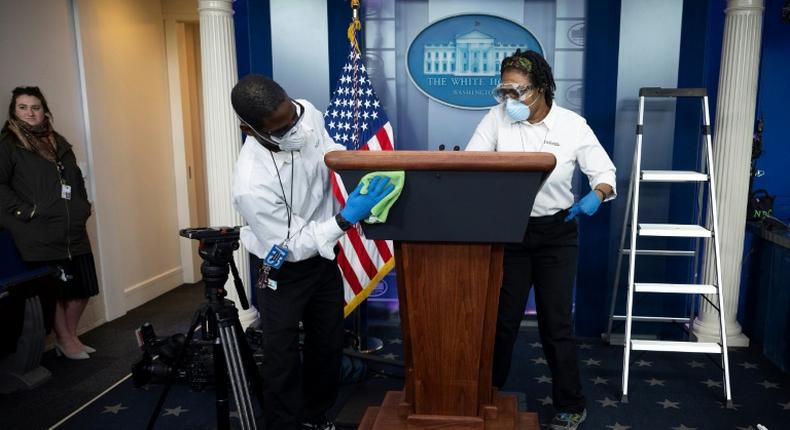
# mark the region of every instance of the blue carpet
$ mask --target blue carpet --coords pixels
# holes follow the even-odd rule
[[[596,340],[583,340],[578,343],[582,381],[588,401],[588,418],[582,428],[589,430],[757,430],[758,422],[770,430],[790,429],[790,375],[782,373],[755,351],[734,351],[730,355],[734,408],[729,410],[722,405],[721,373],[714,358],[696,354],[662,353],[634,353],[628,405],[619,402],[622,359],[622,347],[605,346]],[[128,379],[64,423],[60,429],[143,429],[161,388],[157,385],[136,390]],[[538,413],[543,424],[552,417],[550,373],[544,359],[536,329],[525,329],[517,342],[510,378],[503,391],[519,393],[521,407]],[[380,404],[386,391],[402,387],[402,369],[386,365],[370,363],[365,381],[341,387],[338,401],[331,413],[342,427],[352,428],[367,407]],[[181,385],[173,387],[158,421],[158,429],[215,429],[214,392],[191,392],[188,386]],[[371,327],[372,334],[384,340],[385,348],[376,354],[381,357],[401,360],[401,346],[398,329],[391,327]]]

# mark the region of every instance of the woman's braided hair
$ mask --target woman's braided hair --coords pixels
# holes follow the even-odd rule
[[[551,105],[556,87],[551,68],[542,55],[532,50],[522,51],[518,48],[515,53],[503,59],[501,66],[501,74],[509,70],[514,70],[528,76],[531,80],[534,87],[542,91],[545,97],[547,104]]]

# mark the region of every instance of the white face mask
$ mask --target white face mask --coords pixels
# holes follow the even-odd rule
[[[278,138],[272,136],[271,139],[282,151],[299,151],[308,141],[311,135],[311,130],[301,122],[281,138]]]

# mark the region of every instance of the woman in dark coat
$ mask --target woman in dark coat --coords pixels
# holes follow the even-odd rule
[[[59,288],[53,326],[56,336],[55,351],[72,359],[87,359],[94,349],[82,344],[77,336],[77,326],[90,297],[98,294],[98,284],[93,257],[86,229],[86,223],[91,211],[82,175],[70,144],[53,129],[52,117],[44,97],[38,87],[16,87],[13,92],[8,112],[8,118],[0,132],[0,221],[11,233],[22,258],[31,269],[44,266],[54,266],[62,283]]]

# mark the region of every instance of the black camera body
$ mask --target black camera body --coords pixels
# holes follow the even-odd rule
[[[162,384],[170,377],[175,381],[188,383],[193,390],[201,391],[214,384],[213,345],[211,341],[196,338],[191,341],[183,355],[181,363],[177,363],[179,355],[184,348],[186,338],[184,334],[178,333],[171,336],[157,336],[152,325],[145,322],[136,332],[138,344],[143,352],[143,356],[132,368],[132,375],[135,388],[148,384]]]

